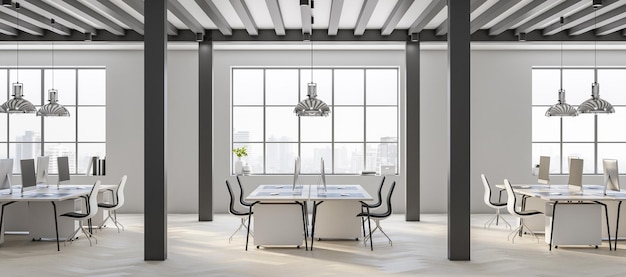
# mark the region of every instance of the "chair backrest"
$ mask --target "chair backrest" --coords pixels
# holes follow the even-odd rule
[[[101,181],[97,180],[93,186],[91,191],[88,197],[88,207],[89,205],[88,215],[82,219],[87,219],[91,218],[96,215],[96,214],[98,210],[98,203],[97,198],[99,191],[101,183]]]
[[[239,197],[239,201],[241,205],[245,206],[249,206],[250,204],[245,201],[244,200],[244,192],[242,184],[240,180],[239,176],[236,176],[237,181],[239,186],[240,192]]]
[[[392,182],[390,189],[389,189],[386,201],[387,211],[381,215],[386,217],[391,215],[392,213],[392,207],[391,198],[396,184],[395,180],[394,182]]]
[[[234,204],[235,196],[233,191],[228,180],[226,178],[225,182],[229,193],[230,200],[229,207],[229,212],[234,215],[238,213],[237,212],[234,207]]]
[[[512,215],[518,215],[517,211],[516,210],[516,200],[515,193],[510,182],[509,183],[508,179],[504,179],[504,182],[507,193],[508,200],[507,201],[507,208],[508,212]]]
[[[125,200],[124,194],[124,190],[126,183],[127,179],[127,175],[124,175],[121,180],[117,188],[116,193],[116,199],[117,197],[116,204],[116,209],[120,207],[124,204]]]
[[[492,194],[490,186],[486,177],[484,174],[481,174],[481,177],[484,189],[484,203],[488,206],[492,208],[496,208],[491,201],[491,196]]]
[[[373,207],[377,207],[381,205],[382,203],[383,198],[382,197],[382,192],[385,180],[386,177],[384,175],[383,177],[380,184],[377,194],[378,198],[377,202],[369,206]]]

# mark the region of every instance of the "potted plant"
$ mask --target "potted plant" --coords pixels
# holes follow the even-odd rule
[[[248,147],[244,146],[239,148],[234,148],[232,151],[238,158],[236,162],[235,163],[235,174],[238,175],[242,175],[243,173],[243,168],[244,164],[242,160],[241,161],[241,157],[247,156],[247,148]]]

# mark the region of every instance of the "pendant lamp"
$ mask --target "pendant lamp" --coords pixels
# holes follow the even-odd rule
[[[561,41],[560,47],[561,45],[560,53],[561,57],[560,68],[560,88],[558,92],[558,100],[557,104],[553,105],[546,111],[545,115],[549,117],[554,116],[578,116],[578,111],[574,107],[566,103],[565,98],[565,91],[563,88],[563,41]],[[562,16],[560,19],[561,27],[562,32],[562,26],[564,22],[564,18]]]
[[[317,99],[317,84],[313,82],[313,43],[312,39],[310,40],[311,46],[311,82],[307,84],[307,94],[308,98],[298,103],[294,110],[297,116],[328,116],[330,112],[330,108],[328,106],[324,101]],[[310,34],[305,33],[303,36],[310,39]]]
[[[606,113],[606,114],[615,112],[613,107],[609,102],[605,100],[600,98],[599,91],[599,84],[597,81],[598,74],[597,73],[597,42],[598,41],[594,40],[594,83],[592,83],[592,93],[591,98],[585,101],[579,105],[578,110],[579,113]],[[596,10],[602,5],[601,1],[593,0],[594,16],[594,30],[596,27]]]
[[[34,105],[29,101],[23,98],[23,84],[19,82],[19,40],[16,40],[16,59],[17,57],[16,66],[17,66],[16,73],[17,79],[16,83],[13,83],[13,98],[4,103],[1,107],[0,112],[7,113],[35,113],[36,109]],[[20,30],[19,29],[19,12],[20,4],[17,2],[15,2],[15,6],[17,14],[16,19],[16,29]]]
[[[54,41],[52,41],[52,64],[51,77],[52,88],[48,90],[49,98],[49,103],[42,106],[37,112],[36,116],[54,116],[69,117],[70,115],[68,110],[63,106],[58,103],[58,90],[54,89]],[[50,20],[53,28],[56,20],[52,19]]]

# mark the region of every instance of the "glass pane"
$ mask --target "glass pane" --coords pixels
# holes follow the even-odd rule
[[[266,107],[266,140],[271,142],[282,141],[292,141],[294,142],[298,140],[298,117],[293,112],[293,107]]]
[[[366,69],[366,105],[396,105],[398,97],[398,69]]]
[[[13,169],[14,174],[20,174],[21,170],[20,169],[20,160],[25,159],[35,159],[35,157],[41,156],[41,143],[11,143],[9,149],[9,158],[13,159],[14,164]]]
[[[76,115],[78,119],[78,141],[88,141],[101,142],[106,141],[106,108],[102,107],[79,107]]]
[[[70,113],[70,117],[54,117],[56,116],[43,117],[44,121],[44,141],[65,142],[72,141],[72,142],[76,140],[76,107],[66,107]]]
[[[332,139],[332,112],[331,116],[325,117],[300,117],[301,135],[301,141],[314,142],[330,142]]]
[[[626,143],[598,143],[598,162],[597,166],[599,175],[604,173],[603,166],[603,159],[618,159],[618,167],[619,173],[626,173]]]
[[[245,146],[247,147],[247,152],[248,156],[241,158],[244,163],[250,166],[251,174],[263,174],[263,143],[234,143],[234,148],[239,148]],[[233,154],[232,163],[231,174],[235,175],[234,174],[235,170],[235,163],[238,157]]]
[[[564,69],[563,74],[563,87],[566,92],[566,102],[572,105],[577,105],[581,103],[590,98],[591,94],[591,86],[593,82],[594,74],[593,69]],[[557,97],[557,92],[555,89],[554,94],[554,103],[556,103]]]
[[[263,107],[233,107],[233,142],[263,141]]]
[[[0,143],[0,159],[5,159],[9,157],[8,154],[7,143]]]
[[[98,157],[102,159],[106,157],[106,143],[78,143],[78,152],[76,156],[78,163],[78,170],[77,174],[85,174],[87,170],[91,160],[94,156]],[[70,170],[72,169],[73,165],[70,163]],[[91,175],[91,172],[88,174]]]
[[[364,148],[364,143],[334,143],[334,174],[359,174],[363,170]]]
[[[298,154],[298,147],[297,143],[266,143],[266,173],[273,174],[294,174],[294,161]]]
[[[594,149],[594,143],[563,143],[563,154],[562,158],[563,168],[563,174],[568,174],[569,172],[568,157],[577,157],[584,160],[583,163],[583,174],[595,174]]]
[[[321,158],[325,159],[324,160],[324,166],[325,174],[332,174],[332,147],[331,143],[301,143],[301,172],[307,174],[305,173],[321,174]]]
[[[397,120],[398,116],[396,107],[366,107],[366,129],[367,135],[366,137],[367,141],[378,142],[397,142],[398,138],[397,127]]]
[[[23,97],[29,101],[34,105],[37,106],[41,105],[42,87],[41,81],[42,81],[40,69],[20,69],[18,73],[14,68],[10,72],[10,94],[13,95],[12,83],[19,82],[23,84]]]
[[[549,172],[552,174],[561,174],[560,167],[560,143],[532,143],[532,162],[531,167],[528,169],[531,173],[537,164],[538,165],[540,160],[540,156],[550,156],[550,168]]]
[[[8,100],[9,92],[9,85],[8,81],[7,76],[8,71],[5,69],[0,69],[0,100],[2,104]]]
[[[364,102],[364,70],[360,69],[336,69],[334,77],[334,101],[335,105],[362,105]]]
[[[626,69],[598,69],[598,81],[600,85],[600,94],[602,98],[608,101],[614,105],[626,105],[626,94],[623,92],[626,92],[626,82],[623,81],[626,79]]]
[[[366,143],[366,170],[379,172],[380,165],[395,165],[397,170],[398,156],[398,143]]]
[[[257,69],[234,69],[233,72],[232,82],[233,96],[233,105],[263,105],[263,70]]]
[[[106,69],[78,69],[78,103],[81,105],[106,105]]]
[[[624,129],[624,122],[626,122],[626,107],[615,107],[615,113],[611,114],[598,114],[598,141],[626,141],[626,133]]]
[[[532,69],[532,105],[552,105],[556,103],[558,99],[558,89],[560,88],[560,84],[559,69]]]
[[[311,77],[311,69],[302,69],[300,72],[300,100],[306,99],[308,94],[307,89],[307,85],[312,79],[317,85],[317,98],[323,101],[328,105],[332,105],[332,70],[328,69],[313,69],[313,77]]]
[[[49,174],[58,174],[57,157],[64,156],[68,157],[69,166],[71,175],[76,173],[76,143],[44,143],[44,156],[49,156]]]
[[[532,107],[532,142],[543,141],[560,141],[560,117],[546,117],[545,114],[547,107]]]
[[[9,117],[10,121],[9,128],[9,137],[10,141],[25,142],[41,141],[41,117],[34,116],[34,114],[10,114]]]
[[[44,103],[48,103],[49,97],[48,93],[48,89],[54,88],[58,90],[58,100],[60,104],[65,105],[76,105],[76,70],[72,69],[54,69],[54,76],[52,73],[53,70],[47,69],[44,72]]]
[[[354,142],[363,141],[364,137],[364,116],[362,107],[335,107],[333,116],[335,121],[334,124],[334,135],[335,141],[346,142],[350,141]]]
[[[7,128],[7,122],[8,114],[4,113],[0,113],[0,142],[7,142],[8,137],[8,133],[6,132]]]
[[[266,105],[291,105],[295,106],[298,102],[298,69],[266,69]]]
[[[594,142],[594,115],[583,115],[575,117],[562,117],[563,121],[563,142]]]

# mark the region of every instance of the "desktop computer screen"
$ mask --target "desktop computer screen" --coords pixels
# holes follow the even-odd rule
[[[39,184],[43,184],[47,185],[48,183],[48,176],[49,160],[49,156],[43,156],[41,157],[37,157],[36,162],[36,183]]]
[[[571,159],[570,162],[570,167],[569,174],[568,185],[570,185],[578,187],[582,190],[582,186],[583,164],[583,159]]]
[[[325,175],[324,160],[325,159],[321,158],[321,165],[320,174],[321,182],[323,186],[325,192],[327,191]]]
[[[34,159],[26,159],[20,161],[21,170],[22,186],[22,193],[28,190],[32,190],[36,189],[36,183],[35,164]]]
[[[619,178],[618,163],[616,159],[603,159],[604,181],[604,194],[608,190],[616,191],[620,191]]]
[[[293,185],[292,189],[295,190],[299,180],[300,173],[301,167],[300,162],[300,158],[299,156],[295,158],[294,172]]]
[[[13,159],[0,159],[0,189],[10,189],[12,184],[12,177],[13,163]]]
[[[548,156],[540,156],[540,165],[538,175],[538,182],[542,184],[549,184],[549,180],[550,162],[550,157]]]
[[[60,183],[68,182],[69,184],[70,176],[69,165],[69,161],[67,156],[63,156],[61,157],[57,157],[58,173],[58,183],[56,184],[62,184]]]

